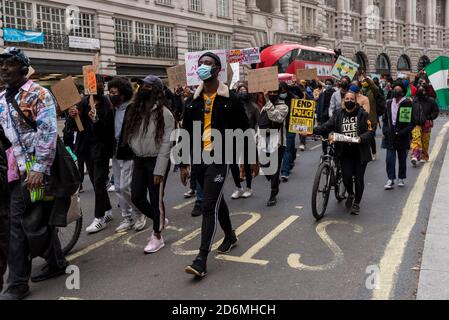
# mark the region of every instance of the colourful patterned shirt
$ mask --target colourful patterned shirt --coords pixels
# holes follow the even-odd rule
[[[15,98],[25,116],[36,122],[37,128],[37,133],[25,122],[12,105],[8,105],[5,97],[6,91],[0,92],[0,124],[4,129],[6,137],[10,140],[19,169],[22,174],[26,172],[26,160],[30,158],[34,155],[36,160],[31,170],[35,172],[50,174],[50,169],[53,163],[56,151],[57,134],[56,101],[48,90],[30,80],[21,87]],[[18,138],[10,117],[11,112],[15,121],[23,145],[26,150],[27,156],[24,152]]]

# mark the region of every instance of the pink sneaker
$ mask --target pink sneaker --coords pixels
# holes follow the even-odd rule
[[[147,254],[155,253],[163,248],[165,245],[163,238],[159,239],[153,234],[152,234],[149,242],[147,246],[145,247],[144,252]]]

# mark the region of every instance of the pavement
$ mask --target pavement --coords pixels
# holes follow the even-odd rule
[[[419,300],[449,300],[449,214],[447,198],[449,194],[449,164],[449,145],[446,151],[443,167],[447,170],[442,170],[439,179],[432,206],[430,213],[428,226],[426,234],[425,243],[420,274],[417,298]]]
[[[385,169],[385,150],[380,149],[380,134],[377,138],[378,160],[369,164],[365,178],[366,187],[360,216],[352,216],[332,196],[324,219],[317,223],[311,214],[311,195],[313,182],[321,153],[321,141],[308,140],[306,152],[300,152],[289,182],[281,184],[278,205],[272,208],[265,207],[270,192],[268,183],[264,177],[257,177],[253,184],[254,196],[250,199],[232,201],[230,197],[235,188],[230,176],[227,181],[224,195],[231,212],[233,225],[239,235],[239,244],[229,255],[221,256],[212,251],[208,263],[209,275],[201,282],[184,273],[184,267],[192,261],[198,248],[201,218],[191,218],[192,200],[182,198],[185,188],[180,184],[178,173],[170,174],[166,191],[165,202],[170,223],[164,234],[166,247],[154,255],[144,255],[143,250],[151,231],[151,221],[142,233],[131,231],[125,234],[115,234],[114,230],[121,220],[115,195],[110,193],[115,219],[106,230],[94,235],[83,234],[69,257],[72,268],[79,270],[80,289],[70,287],[70,274],[31,286],[32,294],[29,299],[41,300],[70,299],[89,299],[216,300],[272,300],[303,300],[396,299],[413,300],[417,298],[421,266],[429,217],[435,208],[439,178],[447,175],[443,167],[448,141],[448,117],[443,117],[436,121],[431,141],[431,161],[414,169],[408,164],[407,187],[386,191],[383,187],[387,179]],[[94,196],[87,175],[84,185],[86,192],[80,196],[84,215],[84,230],[93,218]],[[36,259],[32,270],[38,271],[44,261]],[[216,243],[220,244],[223,234],[218,228]]]

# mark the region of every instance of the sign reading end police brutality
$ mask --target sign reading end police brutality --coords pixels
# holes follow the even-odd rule
[[[315,108],[316,102],[309,100],[303,100],[293,99],[291,105],[291,112],[289,132],[292,133],[302,133],[313,134],[314,124]]]
[[[227,58],[227,54],[226,50],[206,50],[208,51],[194,52],[190,52],[185,55],[185,61],[187,81],[187,86],[193,86],[200,85],[202,82],[198,75],[197,76],[198,62],[199,58],[206,52],[212,52],[216,54],[220,58],[222,67],[221,71],[220,71],[218,79],[223,83],[227,83],[227,65],[228,67]]]

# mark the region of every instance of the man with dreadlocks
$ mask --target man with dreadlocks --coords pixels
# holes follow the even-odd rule
[[[144,214],[153,220],[153,230],[148,244],[143,251],[147,254],[155,253],[165,246],[161,233],[164,229],[166,224],[165,213],[165,208],[163,200],[165,186],[169,170],[171,143],[170,136],[175,127],[175,118],[168,108],[169,104],[164,93],[164,86],[162,80],[155,76],[149,75],[140,83],[140,87],[133,101],[129,106],[124,123],[124,143],[128,143],[135,155],[131,189],[131,196],[133,204]]]

